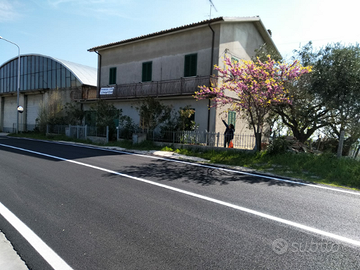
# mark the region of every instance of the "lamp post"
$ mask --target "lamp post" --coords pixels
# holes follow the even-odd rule
[[[19,129],[19,113],[21,113],[23,112],[23,108],[20,106],[19,105],[19,101],[20,83],[20,47],[15,43],[4,38],[0,36],[0,40],[1,39],[17,46],[18,50],[18,70],[17,87],[17,118],[16,129],[16,133],[18,133]]]

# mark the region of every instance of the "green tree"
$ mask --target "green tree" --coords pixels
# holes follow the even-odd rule
[[[98,100],[97,102],[90,107],[90,111],[95,112],[96,121],[96,125],[99,130],[99,132],[103,132],[104,130],[107,126],[109,127],[110,139],[114,139],[116,132],[116,127],[118,123],[120,117],[122,113],[122,110],[118,110],[114,105],[106,101],[102,100]]]
[[[72,102],[73,103],[66,103],[63,109],[65,117],[64,120],[65,124],[76,125],[81,125],[84,117],[85,116],[85,112],[82,109],[82,107],[80,103],[76,103]]]
[[[55,125],[64,124],[64,117],[62,101],[60,94],[58,90],[49,93],[47,102],[41,102],[39,106],[39,110],[38,117],[36,121],[38,127],[41,132],[46,132],[46,127],[48,124],[51,125]]]
[[[171,112],[172,110],[171,106],[164,105],[159,101],[152,97],[148,97],[137,103],[139,104],[135,107],[139,113],[140,119],[140,126],[143,131],[154,130],[158,125],[163,123],[169,120],[171,116]]]
[[[178,116],[177,124],[175,128],[177,130],[195,130],[197,126],[194,120],[192,120],[194,113],[195,115],[195,110],[190,107],[192,106],[188,105],[183,108],[182,107],[179,109]]]
[[[289,86],[289,91],[292,101],[291,103],[284,104],[272,108],[273,112],[280,116],[281,121],[292,133],[299,141],[303,143],[311,137],[317,130],[329,125],[329,121],[330,117],[329,108],[326,107],[324,101],[321,96],[314,92],[312,88],[312,77],[314,72],[305,74],[295,83]],[[311,41],[299,50],[295,50],[293,59],[298,59],[303,66],[314,66],[318,57],[318,53],[314,51]]]
[[[344,130],[347,138],[345,143],[347,147],[359,138],[360,134],[359,127],[360,115],[359,111],[360,103],[360,50],[358,45],[344,46],[340,44],[330,44],[316,51],[314,50],[311,41],[299,50],[295,51],[294,58],[299,59],[304,66],[312,65],[313,69],[312,73],[302,76],[298,82],[289,88],[293,100],[291,104],[285,104],[281,106],[274,107],[273,109],[281,118],[283,123],[291,130],[293,134],[299,141],[304,142],[312,136],[316,130],[320,130],[326,133],[328,137],[335,138],[339,140],[341,131]]]
[[[353,45],[345,46],[340,43],[329,44],[318,51],[317,60],[314,65],[314,71],[312,75],[312,89],[315,94],[323,100],[330,113],[331,121],[329,121],[329,126],[334,136],[339,139],[342,130],[344,131],[350,143],[357,141],[360,136],[359,128],[360,116],[360,49],[359,44]]]

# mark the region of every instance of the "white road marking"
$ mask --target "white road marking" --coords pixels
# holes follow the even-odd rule
[[[31,245],[49,264],[53,269],[58,270],[72,270],[72,268],[61,258],[45,243],[25,224],[18,218],[7,208],[0,202],[0,214],[20,233]]]
[[[350,190],[333,188],[322,185],[317,185],[293,180],[278,178],[277,177],[258,174],[246,172],[238,170],[230,169],[209,165],[199,163],[195,163],[187,161],[178,160],[160,157],[134,153],[123,151],[111,149],[105,149],[96,147],[80,145],[72,145],[75,146],[87,148],[106,151],[115,152],[123,154],[132,155],[138,156],[146,158],[157,159],[172,162],[195,166],[207,168],[214,169],[227,172],[258,177],[276,181],[289,183],[299,185],[307,186],[315,188],[350,194],[360,196],[360,192],[352,191]]]
[[[220,170],[220,171],[224,171],[233,173],[246,175],[258,177],[276,181],[290,183],[294,184],[307,186],[322,189],[328,190],[350,194],[360,196],[360,192],[358,192],[342,189],[338,189],[325,186],[318,185],[307,183],[291,180],[278,178],[276,177],[259,174],[251,173],[237,170],[224,168],[208,165],[196,163],[194,163],[186,161],[182,161],[171,159],[158,157],[154,157],[138,154],[136,154],[125,152],[124,153],[145,157],[155,158],[167,161],[175,162],[185,164],[201,167]]]
[[[300,229],[323,236],[356,246],[360,247],[360,241],[352,239],[338,235],[295,222],[264,213],[254,210],[223,201],[206,196],[184,190],[148,180],[141,178],[132,176],[96,166],[88,164],[51,155],[43,153],[17,147],[0,144],[2,146],[3,146],[23,151],[64,161],[98,170],[112,174],[117,175],[156,186],[160,187],[193,197],[214,203],[221,205],[254,215]]]
[[[86,148],[105,151],[113,152],[130,155],[138,156],[146,158],[163,160],[166,161],[184,164],[201,167],[219,170],[222,171],[245,175],[253,176],[281,182],[289,183],[293,184],[307,186],[327,190],[343,193],[351,194],[353,195],[360,196],[360,192],[343,189],[334,188],[323,185],[317,185],[293,180],[278,178],[277,177],[258,174],[246,172],[238,170],[230,169],[209,165],[197,163],[186,161],[178,160],[156,156],[152,156],[141,154],[133,153],[125,151],[110,149],[105,148],[101,148],[94,146],[83,145],[71,144],[73,146]],[[42,142],[69,145],[69,143],[65,142],[55,142],[51,141],[41,140]],[[0,145],[9,147],[11,146],[0,144]],[[34,139],[24,138],[30,140]],[[40,140],[35,140],[38,141]]]

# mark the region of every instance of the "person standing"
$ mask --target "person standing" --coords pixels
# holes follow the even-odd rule
[[[234,125],[232,124],[229,125],[222,119],[223,122],[226,127],[226,129],[224,133],[224,146],[225,148],[229,146],[229,143],[233,140],[234,134],[235,128],[234,130]]]

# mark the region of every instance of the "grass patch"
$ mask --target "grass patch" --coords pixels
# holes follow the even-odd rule
[[[136,144],[133,144],[131,140],[121,140],[119,141],[109,142],[109,143],[105,145],[110,146],[115,146],[127,149],[143,150],[147,151],[152,150],[162,150],[162,147],[156,145],[151,141],[144,141],[140,143]],[[166,151],[171,151],[169,150],[163,150]]]
[[[186,155],[195,156],[210,160],[213,163],[252,168],[260,171],[272,173],[277,175],[296,178],[317,183],[326,184],[351,188],[360,190],[360,162],[346,157],[338,158],[331,154],[316,155],[304,153],[289,153],[274,155],[269,155],[264,152],[260,153],[256,153],[237,151],[216,151],[196,152],[186,149],[175,150],[175,152]]]

